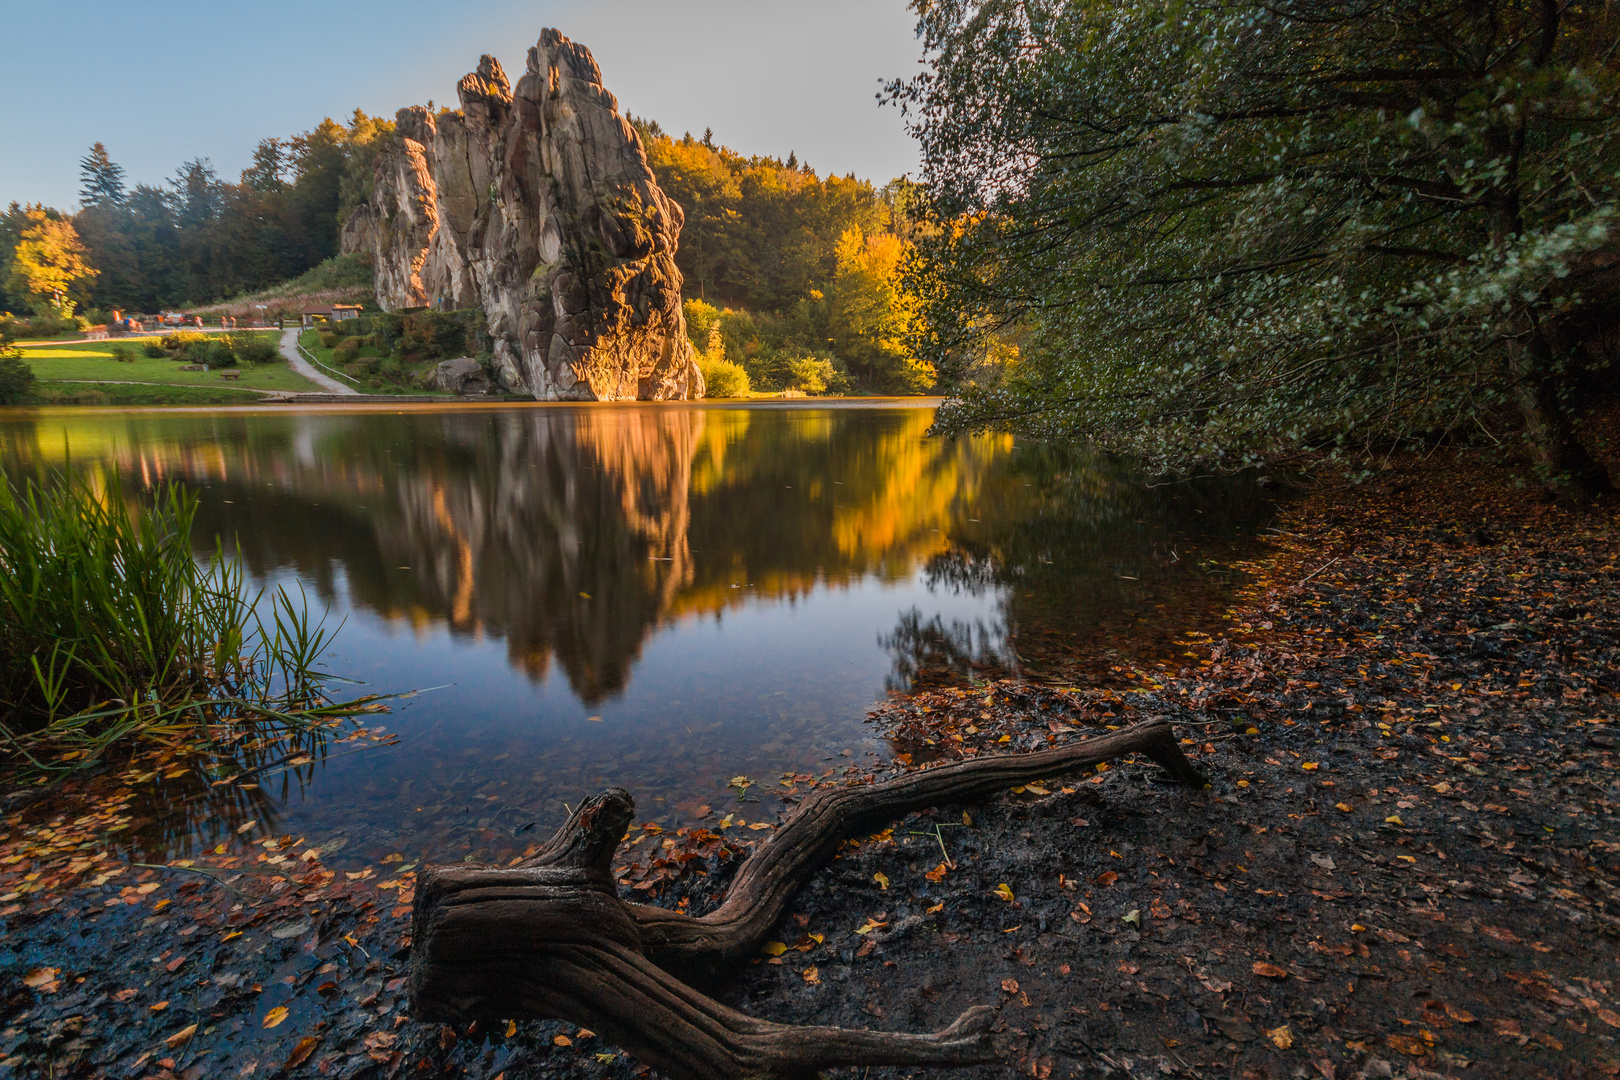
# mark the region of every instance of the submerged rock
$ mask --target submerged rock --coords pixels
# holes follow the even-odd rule
[[[589,50],[548,28],[528,54],[527,69],[513,90],[499,63],[489,55],[458,85],[460,111],[407,108],[398,112],[396,135],[376,158],[372,194],[344,222],[342,250],[373,256],[379,302],[386,311],[425,306],[484,309],[494,343],[495,377],[502,387],[549,400],[677,399],[702,397],[703,385],[681,312],[681,276],[673,261],[685,215],[658,187],[635,129],[621,117]]]

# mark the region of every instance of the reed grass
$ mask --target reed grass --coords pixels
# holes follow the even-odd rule
[[[347,717],[377,710],[377,696],[336,703],[326,693],[333,676],[316,667],[334,632],[310,615],[305,598],[280,588],[268,594],[251,590],[238,557],[228,557],[218,537],[212,559],[195,558],[192,535],[198,500],[177,481],[158,489],[150,506],[127,499],[116,480],[104,488],[87,478],[71,475],[17,485],[0,481],[0,751],[46,774],[63,774],[100,761],[111,748],[136,739],[237,746],[320,732]]]

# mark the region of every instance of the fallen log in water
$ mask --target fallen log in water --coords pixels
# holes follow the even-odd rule
[[[689,987],[679,976],[709,972],[754,955],[794,894],[835,854],[840,840],[928,806],[979,800],[1024,782],[1071,773],[1133,752],[1148,755],[1180,782],[1202,788],[1204,779],[1182,754],[1167,722],[1152,721],[1035,754],[997,755],[919,771],[877,783],[816,791],[745,860],[719,909],[696,917],[618,899],[610,862],[633,817],[634,801],[623,789],[610,789],[585,801],[539,853],[513,867],[451,866],[424,869],[418,879],[413,914],[409,1009],[414,1020],[444,1022],[560,1017],[597,1031],[673,1080],[731,1080],[808,1077],[835,1065],[948,1065],[990,1060],[989,1008],[975,1007],[937,1034],[908,1034],[780,1025],[746,1016]]]

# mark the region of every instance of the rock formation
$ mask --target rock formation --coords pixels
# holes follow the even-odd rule
[[[620,116],[590,51],[548,28],[528,54],[527,69],[513,90],[498,62],[488,55],[457,87],[461,110],[401,109],[394,138],[376,157],[372,194],[343,225],[343,251],[372,254],[379,302],[387,310],[426,306],[484,309],[494,341],[495,377],[501,385],[548,401],[701,398],[703,387],[680,307],[681,276],[673,261],[684,214],[658,187],[635,129]]]

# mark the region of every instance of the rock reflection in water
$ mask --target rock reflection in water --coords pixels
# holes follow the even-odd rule
[[[995,438],[928,440],[929,408],[757,408],[625,405],[242,413],[45,413],[0,421],[0,458],[11,473],[64,466],[120,472],[130,490],[180,477],[200,491],[199,539],[233,538],[258,580],[299,583],[347,623],[330,664],[385,691],[454,684],[406,704],[388,721],[403,747],[335,759],[306,786],[244,801],[241,812],[275,818],[280,829],[325,834],[337,820],[384,850],[502,853],[529,839],[513,830],[533,820],[543,832],[581,792],[612,782],[636,790],[647,817],[665,820],[735,805],[724,782],[740,773],[765,780],[887,749],[863,728],[864,711],[886,688],[1012,671],[1057,679],[1107,671],[1125,651],[1160,656],[1196,611],[1217,612],[1228,580],[1209,576],[1209,556],[1255,509],[1253,498],[1228,487],[1148,489],[1126,468]],[[746,808],[751,819],[770,815],[770,801]]]

